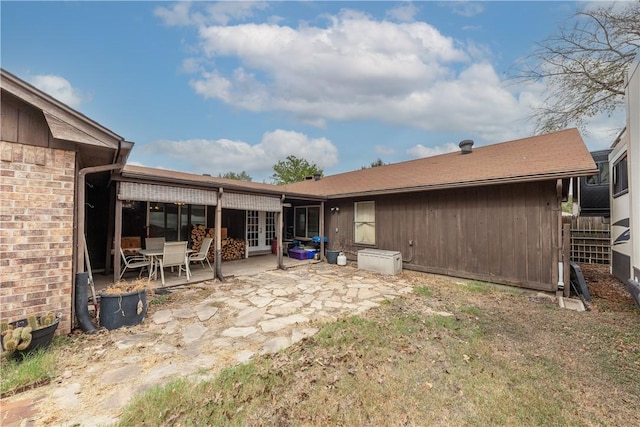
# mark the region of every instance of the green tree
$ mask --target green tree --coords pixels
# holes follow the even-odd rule
[[[221,178],[232,179],[236,180],[252,182],[252,178],[247,172],[243,171],[239,173],[233,172],[228,172],[224,174],[219,174],[220,179]]]
[[[640,3],[635,1],[630,3],[607,2],[593,6],[592,2],[575,14],[567,24],[560,28],[559,34],[550,37],[538,44],[538,48],[518,65],[513,77],[517,80],[531,83],[540,82],[545,83],[547,92],[543,105],[533,111],[532,116],[536,123],[536,132],[547,132],[573,125],[583,128],[590,119],[601,113],[609,114],[623,105],[625,76],[640,46]]]
[[[318,167],[315,163],[310,163],[305,159],[290,155],[273,166],[274,173],[271,178],[274,184],[280,185],[302,181],[307,177],[319,174],[319,175],[323,175],[323,170]]]
[[[373,168],[374,167],[383,166],[387,164],[381,159],[379,157],[377,160],[369,164],[371,165],[367,166],[362,166],[361,169]]]

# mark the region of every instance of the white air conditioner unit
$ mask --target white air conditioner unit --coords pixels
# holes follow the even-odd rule
[[[358,261],[358,269],[376,272],[389,275],[395,275],[402,272],[402,256],[400,252],[395,251],[372,249],[364,249],[358,251],[357,255]]]

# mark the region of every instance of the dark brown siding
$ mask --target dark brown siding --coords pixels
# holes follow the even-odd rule
[[[49,128],[41,111],[32,108],[16,100],[13,96],[3,93],[3,97],[1,105],[2,117],[2,122],[0,128],[0,140],[12,142],[17,142],[30,145],[49,146]]]
[[[365,246],[354,245],[353,202],[373,199],[376,203],[376,248],[401,251],[406,268],[550,291],[557,288],[557,253],[559,205],[556,196],[555,181],[544,182],[425,192],[328,202],[326,210],[326,227],[330,248],[345,250],[352,258]],[[331,212],[330,207],[340,207],[339,212]],[[408,246],[411,239],[413,246]]]

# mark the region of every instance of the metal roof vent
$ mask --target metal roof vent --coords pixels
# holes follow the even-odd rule
[[[472,147],[475,141],[471,140],[464,140],[459,143],[459,146],[461,150],[461,154],[470,154],[472,151]]]

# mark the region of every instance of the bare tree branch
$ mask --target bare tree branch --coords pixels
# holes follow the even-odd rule
[[[558,130],[573,125],[584,128],[590,119],[600,113],[611,113],[621,106],[623,101],[625,76],[640,47],[640,2],[636,1],[624,4],[608,3],[578,11],[566,25],[560,29],[560,33],[541,42],[533,53],[519,63],[511,79],[527,83],[544,82],[548,88],[543,106],[534,110],[532,116],[536,123],[536,133]]]

